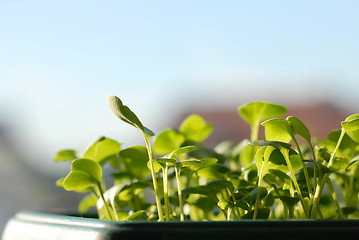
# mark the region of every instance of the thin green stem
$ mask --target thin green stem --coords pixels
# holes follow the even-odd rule
[[[230,221],[231,220],[231,216],[232,208],[228,207],[227,212],[227,221]]]
[[[266,161],[264,160],[259,173],[258,182],[258,189],[256,199],[254,211],[253,218],[255,220],[257,216],[260,205],[260,191],[262,183],[263,173],[264,167],[266,163]]]
[[[180,215],[180,221],[184,221],[184,217],[183,202],[182,192],[181,188],[181,184],[180,177],[181,167],[178,168],[175,166],[176,179],[177,183],[177,188],[179,201]]]
[[[312,210],[311,215],[312,218],[315,218],[316,212],[318,207],[321,194],[324,187],[324,185],[327,181],[329,177],[329,174],[327,173],[325,174],[324,175],[322,181],[317,186],[314,197]],[[335,148],[328,162],[327,166],[329,169],[332,165],[334,161],[336,153],[338,150],[340,146],[342,141],[345,134],[345,130],[343,129],[341,129],[341,133]]]
[[[110,211],[108,206],[104,197],[104,194],[100,183],[97,183],[96,185],[98,188],[100,197],[102,200],[107,214],[109,219],[112,220],[114,220],[112,215]]]
[[[336,205],[338,212],[340,220],[341,219],[345,218],[344,217],[341,207],[340,207],[338,199],[336,193],[334,189],[334,187],[330,179],[331,178],[328,178],[327,183],[333,199]]]
[[[159,221],[164,221],[163,213],[160,195],[159,196],[159,191],[157,179],[154,168],[154,161],[151,148],[150,142],[148,137],[144,134],[144,137],[148,153],[150,166],[151,174],[153,182],[153,186],[155,194],[156,201],[158,214],[159,218]]]
[[[307,167],[306,166],[304,160],[304,158],[298,143],[296,139],[293,137],[292,139],[295,144],[298,151],[298,153],[300,157],[303,170],[306,181],[307,189],[308,187],[309,198],[312,199],[313,197],[313,192],[309,176]]]
[[[171,210],[169,197],[168,188],[169,190],[168,183],[168,164],[166,164],[166,165],[163,169],[163,183],[164,193],[165,211],[166,219],[168,222],[171,218]]]
[[[287,164],[289,170],[291,174],[293,182],[299,198],[302,205],[303,210],[306,216],[309,217],[309,216],[306,204],[303,197],[299,186],[294,172],[292,166],[291,161],[290,163],[289,150],[287,149],[281,148],[280,150],[284,157]]]

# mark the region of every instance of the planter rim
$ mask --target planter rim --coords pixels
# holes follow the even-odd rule
[[[226,221],[187,221],[183,222],[175,221],[166,222],[148,221],[122,222],[102,220],[86,217],[76,216],[73,214],[66,215],[60,212],[32,211],[21,211],[8,221],[2,236],[2,240],[13,240],[20,239],[24,240],[37,239],[55,240],[60,239],[79,239],[106,240],[130,239],[163,240],[167,239],[180,240],[199,240],[204,239],[209,240],[220,239],[228,236],[232,239],[299,239],[314,240],[325,238],[326,240],[331,239],[337,239],[344,236],[348,239],[356,239],[359,234],[359,219],[347,220],[309,220],[305,219],[295,220],[248,220]]]
[[[227,225],[231,226],[246,225],[254,225],[259,226],[264,224],[274,226],[274,225],[297,226],[304,226],[309,225],[314,227],[317,226],[330,226],[351,225],[359,227],[359,219],[278,219],[268,220],[260,219],[254,220],[248,219],[228,221],[169,221],[160,222],[156,221],[135,221],[131,222],[123,221],[117,221],[103,220],[91,217],[85,214],[82,216],[77,213],[54,211],[45,211],[25,210],[17,213],[13,218],[24,221],[43,222],[56,224],[75,225],[83,225],[102,228],[103,227],[116,227],[123,226],[130,227],[136,225],[147,226],[151,227],[158,226],[163,227],[178,226],[182,226],[186,227],[190,226],[199,227],[205,225]]]

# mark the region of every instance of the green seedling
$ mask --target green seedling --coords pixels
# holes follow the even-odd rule
[[[180,124],[178,129],[165,129],[156,136],[149,128],[145,127],[134,112],[115,96],[109,96],[107,100],[108,106],[117,117],[140,131],[144,139],[144,146],[138,145],[123,149],[120,143],[111,138],[101,137],[92,142],[82,154],[72,149],[67,149],[57,152],[53,161],[71,163],[71,171],[64,177],[57,180],[56,185],[68,191],[73,191],[86,194],[77,207],[82,215],[96,207],[99,219],[118,221],[226,221],[245,219],[334,219],[344,219],[359,218],[359,114],[351,115],[341,123],[341,129],[331,131],[325,139],[315,139],[306,125],[294,116],[283,116],[287,111],[285,107],[271,103],[255,102],[240,106],[238,110],[239,115],[250,125],[251,133],[249,137],[238,142],[225,141],[213,147],[206,146],[206,141],[214,130],[212,125],[199,115],[195,114],[189,116]],[[112,179],[106,178],[103,168],[106,164],[111,170]],[[264,127],[264,139],[259,139],[259,127]]]
[[[162,207],[159,193],[158,188],[157,178],[155,174],[154,165],[154,161],[153,157],[149,138],[155,135],[154,133],[143,125],[138,118],[127,106],[123,105],[121,100],[115,96],[111,95],[107,97],[107,101],[108,105],[115,115],[123,121],[133,126],[141,131],[143,135],[148,152],[150,168],[151,172],[156,199],[157,208],[158,210],[159,220],[161,221],[165,220],[163,218]]]

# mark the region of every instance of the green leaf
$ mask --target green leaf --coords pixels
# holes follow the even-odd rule
[[[188,187],[182,190],[182,193],[183,195],[188,194],[197,194],[207,196],[212,198],[214,197],[212,193],[208,190],[206,186],[200,185],[201,186],[192,187]]]
[[[229,202],[226,200],[222,200],[224,199],[220,200],[217,204],[217,205],[220,209],[225,210],[228,208]]]
[[[146,211],[142,210],[141,210],[139,211],[138,211],[132,214],[126,218],[125,217],[124,221],[129,221],[127,222],[142,220],[147,220],[148,216]]]
[[[288,116],[286,119],[290,124],[294,131],[294,135],[297,134],[301,136],[309,143],[311,142],[311,134],[309,130],[304,124],[304,123],[297,118],[292,116]]]
[[[286,162],[282,154],[278,148],[274,148],[273,146],[267,146],[269,147],[264,147],[258,150],[255,156],[255,158],[256,166],[259,172],[263,164],[264,164],[262,172],[263,170],[262,177],[263,177],[272,169],[279,170],[283,172],[288,172],[289,170]],[[302,166],[300,157],[296,154],[295,154],[294,150],[290,150],[290,160],[292,164],[293,170],[294,171],[298,170]]]
[[[261,125],[265,127],[265,134],[266,140],[271,141],[277,141],[282,142],[289,143],[294,135],[294,131],[292,127],[287,120],[283,119],[269,119],[269,120],[262,122]]]
[[[110,157],[119,153],[121,149],[121,144],[116,141],[112,139],[104,137],[100,137],[91,145],[88,148],[83,155],[83,158],[85,158],[93,160],[100,163],[104,162],[104,161]]]
[[[285,196],[281,196],[279,197],[282,202],[290,208],[291,207],[292,207],[297,204],[300,199],[297,197]]]
[[[93,160],[84,158],[79,158],[81,159],[77,159],[72,162],[72,171],[80,172],[86,174],[93,179],[98,182],[101,182],[102,173],[102,169],[100,164],[97,162]]]
[[[156,173],[160,172],[162,168],[161,164],[155,161],[153,161],[154,169],[154,170]],[[148,166],[146,167],[150,170],[151,169],[150,165],[150,161],[148,161],[146,165]]]
[[[54,158],[54,161],[58,162],[61,161],[71,161],[77,158],[76,154],[77,154],[75,150],[72,150],[68,149],[66,150],[62,150],[57,152]]]
[[[110,96],[107,96],[107,103],[110,108],[115,115],[123,121],[137,128],[142,131],[144,135],[149,136],[154,136],[154,133],[149,129],[143,126],[143,125],[138,118],[127,106],[123,105],[122,101],[117,97],[112,95],[108,95]]]
[[[172,166],[176,163],[176,159],[162,158],[158,158],[160,159],[155,159],[156,162],[160,164],[163,168],[167,165]]]
[[[347,157],[358,144],[358,143],[351,138],[348,134],[345,134],[342,140],[340,145],[339,150],[336,155],[337,156]],[[333,152],[341,134],[341,130],[337,129],[332,131],[327,135],[327,142],[321,143],[331,152]]]
[[[266,207],[267,208],[259,208],[258,211],[256,219],[268,219],[270,214],[271,209]],[[253,219],[254,211],[252,211],[254,210],[250,211],[244,215],[243,216],[242,218],[245,219]]]
[[[272,146],[279,149],[282,147],[288,149],[292,148],[291,147],[291,144],[285,143],[286,142],[272,141],[261,140],[258,140],[254,141],[249,141],[248,143],[249,145],[262,146]]]
[[[152,187],[152,185],[146,182],[134,182],[124,186],[119,192],[118,190],[118,197],[120,201],[124,201],[128,202],[134,199],[134,195],[140,194],[138,193],[144,190],[143,189]]]
[[[244,105],[242,105],[238,108],[238,112],[241,117],[253,127],[254,127],[264,120],[275,117],[278,117],[284,115],[287,111],[287,109],[283,106],[270,103],[266,102],[255,102]]]
[[[149,168],[147,167],[148,157],[148,153],[146,147],[142,146],[134,146],[121,150],[119,155],[120,161],[124,162],[127,170],[130,173],[136,178],[139,180],[141,180],[148,176],[150,172]]]
[[[201,177],[213,180],[224,180],[228,179],[230,173],[230,169],[224,165],[216,163],[214,164],[209,166],[201,169],[197,171],[197,175]]]
[[[354,114],[346,118],[346,120],[341,123],[342,126],[345,131],[349,136],[351,139],[358,143],[359,143],[359,114]]]
[[[98,162],[89,159],[81,158],[82,159],[77,159],[72,162],[72,169],[71,171],[64,180],[63,183],[64,188],[69,191],[77,191],[81,192],[86,191],[93,185],[99,185],[102,181],[102,170],[101,166]]]
[[[353,206],[345,206],[347,207],[343,207],[342,210],[343,214],[344,214],[346,215],[356,213],[354,212],[359,211],[357,207]]]
[[[319,173],[321,177],[325,175],[323,174],[331,173],[334,171],[332,170],[326,166],[316,161],[309,159],[308,160],[304,160],[305,162],[309,162],[315,165],[319,171]]]
[[[182,145],[185,140],[185,137],[180,133],[176,131],[171,129],[167,129],[160,133],[155,140],[153,150],[155,154],[160,155],[165,155],[177,149]]]
[[[232,194],[234,191],[234,187],[232,183],[232,182],[225,180],[213,180],[207,183],[207,188],[208,188],[211,193],[224,189],[228,189]]]
[[[63,182],[65,178],[66,177],[62,177],[62,178],[57,179],[55,185],[58,187],[63,187]]]
[[[79,213],[83,214],[87,212],[91,207],[96,207],[97,201],[98,201],[98,197],[97,196],[93,194],[88,194],[90,195],[86,195],[80,202],[78,206],[78,209]]]
[[[144,126],[144,133],[146,137],[150,137],[155,136],[155,133],[151,130],[148,128]]]
[[[186,160],[183,160],[176,163],[178,164],[182,167],[185,167],[197,165],[202,163],[202,161],[197,159],[190,159]]]
[[[277,169],[270,169],[269,172],[282,180],[285,184],[289,185],[292,184],[292,179],[285,173]]]
[[[85,192],[89,191],[92,186],[96,184],[96,182],[87,174],[80,172],[75,171],[71,171],[64,180],[63,185],[64,189],[68,191]]]
[[[336,157],[334,162],[333,163],[331,167],[331,169],[335,171],[344,170],[346,169],[350,162],[350,159],[345,157]]]
[[[166,157],[176,159],[178,155],[184,154],[195,150],[198,148],[195,146],[184,146],[186,147],[181,147],[174,150],[170,153],[166,155]]]
[[[252,190],[249,194],[249,195],[253,200],[257,198],[258,191],[259,193],[260,191],[259,199],[261,199],[265,198],[268,194],[268,190],[264,187],[258,187],[260,188],[256,188]]]
[[[359,162],[359,155],[355,157],[351,160],[350,161],[345,170],[348,171],[349,171],[351,167],[357,165]]]
[[[194,114],[189,116],[180,124],[179,130],[186,138],[188,140],[196,142],[201,142],[205,140],[212,132],[213,130],[213,126],[205,121],[200,115]]]
[[[196,172],[197,171],[203,168],[216,164],[218,161],[217,159],[213,158],[203,158],[205,159],[200,159],[201,163],[189,166],[189,167],[191,170]]]

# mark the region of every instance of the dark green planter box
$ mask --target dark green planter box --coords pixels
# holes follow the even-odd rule
[[[24,211],[17,214],[9,220],[2,235],[2,240],[28,240],[32,239],[41,240],[69,239],[84,240],[104,239],[108,240],[117,239],[130,239],[155,240],[179,239],[183,240],[200,239],[211,240],[209,239],[226,240],[241,239],[252,240],[259,239],[263,240],[272,239],[298,239],[307,240],[314,239],[319,240],[326,239],[359,239],[359,220],[296,220],[290,221],[272,220],[268,221],[262,220],[258,220],[254,221],[248,220],[225,222],[124,222],[105,221],[89,218],[42,212],[30,211]]]

